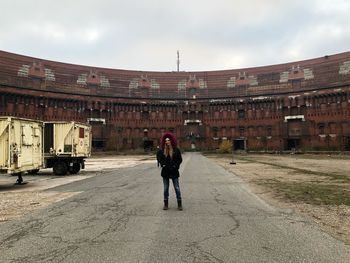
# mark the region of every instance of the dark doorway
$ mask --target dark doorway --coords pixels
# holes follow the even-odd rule
[[[345,137],[345,149],[346,151],[350,151],[350,137]]]
[[[94,139],[96,140],[92,140],[92,148],[94,148],[96,150],[101,150],[105,148],[105,142],[104,140],[100,140]]]
[[[143,147],[145,152],[149,152],[153,150],[154,144],[154,142],[152,140],[144,139],[143,143]]]
[[[53,124],[54,123],[45,123],[44,132],[45,137],[44,140],[44,153],[50,153],[50,148],[54,149],[53,148],[54,141]]]
[[[245,140],[243,139],[238,139],[234,140],[234,149],[232,150],[246,150],[245,147]]]
[[[300,147],[300,139],[287,139],[287,150],[294,151],[299,149]]]

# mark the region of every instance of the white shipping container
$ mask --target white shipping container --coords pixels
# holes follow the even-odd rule
[[[89,125],[76,122],[72,121],[73,122],[45,122],[45,147],[44,151],[46,156],[76,157],[90,157],[91,153],[91,126]]]
[[[39,121],[13,117],[0,117],[0,172],[10,174],[19,174],[23,172],[29,172],[38,170],[42,168],[44,164],[43,151],[43,122]]]

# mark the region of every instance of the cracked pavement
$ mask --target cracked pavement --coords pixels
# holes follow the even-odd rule
[[[13,221],[0,224],[0,262],[163,262],[196,262],[200,263],[213,262],[349,262],[350,250],[348,246],[323,232],[312,222],[298,215],[271,207],[252,193],[243,181],[210,160],[197,153],[186,153],[180,171],[180,182],[183,198],[184,211],[177,211],[174,189],[170,188],[170,210],[162,211],[162,182],[156,162],[141,164],[135,167],[104,171],[99,175],[56,187],[54,191],[77,194]]]

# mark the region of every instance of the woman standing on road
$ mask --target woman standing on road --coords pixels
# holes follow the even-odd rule
[[[172,180],[176,195],[178,207],[178,210],[183,210],[182,205],[182,201],[180,188],[179,181],[179,170],[182,159],[181,153],[177,146],[176,139],[174,135],[169,132],[163,133],[160,143],[160,148],[157,154],[157,159],[160,164],[162,168],[161,173],[162,178],[163,176],[164,194],[164,205],[163,210],[168,210],[169,188],[169,183],[170,179]]]

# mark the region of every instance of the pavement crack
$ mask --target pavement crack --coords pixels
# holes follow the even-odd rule
[[[221,205],[227,205],[227,202],[224,200],[220,199],[221,195],[217,189],[215,187],[212,192],[212,193],[214,196],[214,198],[215,202]]]
[[[199,244],[205,240],[198,242],[192,242],[187,245],[188,251],[189,249],[189,253],[186,257],[181,259],[185,262],[200,263],[219,263],[224,262],[224,261],[218,258],[211,253],[207,251],[204,251]]]
[[[217,239],[231,237],[233,236],[235,231],[240,227],[240,223],[238,219],[237,219],[232,211],[228,211],[223,213],[233,220],[234,224],[232,228],[229,229],[227,234],[210,236],[204,238],[199,241],[193,242],[190,243],[186,245],[188,251],[189,251],[187,255],[183,260],[185,262],[211,263],[215,263],[224,262],[224,261],[217,257],[212,253],[207,251],[202,248],[203,246],[202,244],[209,241],[213,239]]]
[[[30,233],[43,234],[43,230],[47,224],[46,222],[40,219],[33,219],[28,221],[22,227],[22,225],[18,228],[11,234],[5,238],[0,242],[0,246],[6,246],[6,248],[11,248],[15,246],[13,245],[25,236]]]
[[[11,259],[10,263],[11,262],[16,263],[20,263],[41,262],[62,262],[72,254],[76,250],[80,247],[76,245],[69,245],[62,248],[54,249],[44,253],[34,254],[36,255],[30,255],[22,257],[18,257],[15,259]]]
[[[240,223],[238,219],[237,219],[232,211],[228,211],[226,214],[233,220],[235,224],[234,223],[233,229],[232,227],[229,231],[230,235],[234,235],[234,232],[240,227]]]

